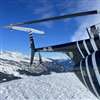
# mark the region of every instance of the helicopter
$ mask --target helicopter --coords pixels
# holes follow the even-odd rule
[[[76,41],[68,43],[67,43],[56,45],[45,47],[39,48],[35,48],[34,40],[32,34],[33,33],[44,34],[45,32],[38,30],[35,29],[22,27],[22,25],[34,24],[39,23],[50,21],[60,20],[82,16],[87,16],[91,15],[100,14],[100,10],[91,10],[93,11],[80,12],[76,13],[68,14],[65,15],[52,17],[40,19],[29,21],[13,24],[7,26],[6,28],[14,30],[24,31],[29,33],[30,44],[31,52],[30,66],[32,66],[34,59],[35,53],[38,52],[60,52],[64,53],[70,57],[74,62],[74,69],[71,71],[75,73],[80,80],[85,86],[88,89],[100,100],[100,57],[100,31],[97,25],[93,25],[88,28],[86,28],[87,32],[89,36],[89,38],[87,39]],[[40,63],[42,63],[42,59],[40,53],[39,54],[39,59]]]

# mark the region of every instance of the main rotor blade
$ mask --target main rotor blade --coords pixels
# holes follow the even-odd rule
[[[22,31],[30,33],[30,32],[33,33],[40,34],[44,34],[46,32],[42,31],[32,28],[25,27],[15,26],[9,25],[11,26],[8,26],[4,27],[12,30],[15,30]]]
[[[23,23],[12,24],[13,26],[15,25],[19,26],[17,25],[24,25],[28,24],[39,23],[48,21],[59,20],[63,19],[76,17],[80,16],[84,16],[97,14],[100,13],[100,11],[96,10],[94,10],[92,11],[81,12],[70,14],[68,14],[60,16],[52,17],[41,19],[34,20],[30,21],[22,22]]]

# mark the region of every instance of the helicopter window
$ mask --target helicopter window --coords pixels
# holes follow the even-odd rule
[[[89,34],[91,38],[98,37],[100,33],[100,24],[96,24],[98,25],[93,25],[88,28]]]
[[[90,28],[91,33],[95,36],[93,37],[97,37],[99,33],[98,27],[97,29],[95,25],[92,26]]]
[[[73,58],[74,57],[73,52],[69,52],[68,55],[69,53],[69,57]]]

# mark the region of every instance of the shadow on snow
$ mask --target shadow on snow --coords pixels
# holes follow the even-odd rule
[[[20,77],[15,76],[11,74],[7,74],[0,72],[0,83],[7,82],[12,80],[21,79]]]

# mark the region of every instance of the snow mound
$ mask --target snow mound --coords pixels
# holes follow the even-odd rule
[[[30,77],[18,80],[13,81],[11,82],[0,84],[0,100],[97,100],[81,83],[77,77],[72,73],[61,74],[57,74],[53,73],[52,75],[48,75],[44,76],[44,75],[37,77]]]

